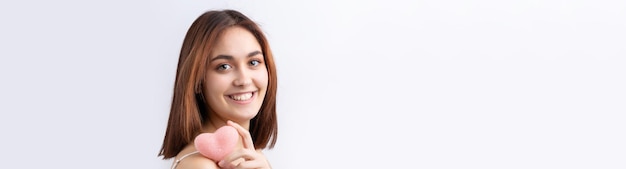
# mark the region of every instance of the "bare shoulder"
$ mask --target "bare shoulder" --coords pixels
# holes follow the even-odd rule
[[[192,155],[190,155],[185,158],[178,163],[176,167],[176,169],[217,169],[219,168],[216,163],[210,159],[205,157],[198,153]]]

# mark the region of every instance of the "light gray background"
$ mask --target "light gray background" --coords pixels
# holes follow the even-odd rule
[[[345,1],[192,0],[184,1],[149,0],[125,1],[121,0],[91,1],[66,0],[52,1],[0,1],[0,154],[1,168],[168,168],[171,162],[157,158],[165,130],[178,54],[185,32],[195,18],[208,9],[236,8],[257,21],[266,32],[274,51],[279,71],[278,113],[279,117],[279,139],[276,148],[265,152],[275,169],[362,168],[481,168],[507,169],[518,168],[626,168],[626,88],[626,1],[590,0],[567,1],[547,0],[524,0],[502,1],[491,0]]]

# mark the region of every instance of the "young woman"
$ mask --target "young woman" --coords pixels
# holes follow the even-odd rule
[[[276,99],[277,85],[277,78],[275,65],[270,47],[264,34],[257,24],[246,16],[236,10],[216,10],[203,13],[193,22],[186,35],[182,46],[177,69],[172,103],[168,122],[163,144],[159,155],[166,159],[175,158],[172,167],[178,169],[193,168],[272,168],[261,150],[274,147],[277,139]],[[228,155],[221,161],[213,161],[199,154],[195,148],[193,141],[196,136],[205,132],[215,132],[220,126],[230,125],[236,128],[241,138],[237,149]]]

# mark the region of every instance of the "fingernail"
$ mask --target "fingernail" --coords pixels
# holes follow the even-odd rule
[[[224,161],[222,160],[220,161],[219,161],[218,165],[221,167],[223,167],[224,163]]]

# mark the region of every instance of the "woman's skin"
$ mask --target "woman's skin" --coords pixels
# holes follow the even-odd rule
[[[203,132],[215,132],[217,128],[226,125],[234,126],[241,137],[235,150],[229,154],[221,161],[213,161],[199,154],[195,154],[187,157],[178,164],[177,169],[188,169],[243,168],[271,168],[263,153],[255,148],[249,130],[250,120],[257,115],[262,105],[268,84],[268,75],[261,46],[252,33],[242,27],[234,26],[222,32],[210,54],[205,86],[204,87],[205,99],[208,103],[210,108],[209,117],[210,121],[203,127]],[[192,141],[174,159],[179,159],[184,155],[196,151]]]

